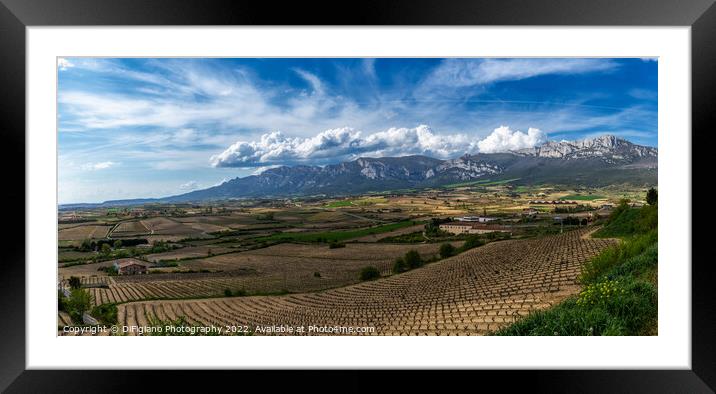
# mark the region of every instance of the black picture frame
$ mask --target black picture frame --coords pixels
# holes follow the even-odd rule
[[[265,2],[194,0],[119,1],[115,0],[0,0],[0,98],[0,129],[6,149],[1,158],[7,185],[3,194],[6,219],[17,225],[25,222],[24,212],[32,208],[26,204],[25,173],[18,170],[18,163],[25,163],[25,114],[26,26],[152,25],[424,25],[653,26],[690,26],[692,66],[692,207],[709,207],[708,182],[697,182],[709,178],[708,159],[716,122],[716,7],[713,0],[680,1],[676,0],[558,0],[422,1],[410,0],[350,3],[332,2]],[[504,371],[470,371],[468,376],[433,378],[402,378],[402,372],[380,371],[375,379],[388,379],[379,387],[403,391],[411,380],[426,389],[434,384],[444,392],[466,383],[492,379],[511,388],[524,385],[532,390],[559,392],[713,392],[716,388],[716,326],[714,319],[716,308],[711,261],[704,252],[710,233],[698,230],[692,216],[692,235],[692,370]],[[206,391],[206,381],[187,371],[41,371],[25,369],[25,250],[27,239],[14,239],[14,245],[4,246],[0,279],[0,323],[0,388],[12,392],[75,392],[138,391],[155,383],[164,391],[189,391],[195,386]],[[340,392],[370,390],[375,387],[374,378],[364,379],[348,371],[335,371],[320,377],[310,376],[294,377],[291,371],[281,380],[257,370],[249,374],[225,371],[213,373],[212,381],[230,380],[230,387],[248,386],[246,379],[269,383],[264,390],[297,389],[300,381],[312,386],[328,378],[342,382]]]

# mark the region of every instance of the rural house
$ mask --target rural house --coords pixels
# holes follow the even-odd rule
[[[147,266],[142,263],[138,260],[134,259],[122,259],[114,262],[114,266],[116,269],[119,275],[147,274]]]
[[[481,234],[495,232],[510,232],[510,228],[506,226],[494,225],[471,222],[460,222],[447,223],[439,225],[439,229],[454,234]]]

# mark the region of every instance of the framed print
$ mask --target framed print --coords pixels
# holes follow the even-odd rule
[[[694,193],[710,166],[691,159],[707,157],[713,113],[716,9],[711,2],[632,2],[622,5],[594,2],[519,3],[508,17],[504,3],[434,4],[429,2],[356,9],[337,24],[291,8],[276,14],[257,4],[150,3],[129,6],[112,3],[2,1],[3,125],[12,154],[4,156],[10,173],[8,214],[8,236],[3,291],[3,386],[13,391],[127,390],[144,369],[189,370],[330,369],[353,390],[371,389],[366,376],[347,374],[354,369],[462,369],[478,376],[516,374],[531,388],[569,387],[581,391],[711,391],[716,386],[709,259],[697,253],[707,242],[693,224],[707,223],[708,192]],[[179,371],[167,371],[169,386],[189,390]],[[24,177],[13,168],[24,162]],[[257,379],[275,379],[255,370]]]

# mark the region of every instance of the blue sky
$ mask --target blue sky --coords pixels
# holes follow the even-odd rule
[[[558,58],[458,59],[165,59],[59,58],[58,62],[59,204],[117,199],[167,196],[212,186],[234,177],[250,175],[278,165],[334,163],[363,156],[372,157],[420,154],[449,159],[466,153],[497,152],[534,146],[549,140],[574,140],[610,133],[644,145],[657,146],[657,61],[650,59]]]

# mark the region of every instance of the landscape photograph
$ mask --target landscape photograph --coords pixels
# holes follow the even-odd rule
[[[62,57],[57,59],[57,336],[605,336],[658,336],[658,58],[140,58]]]

